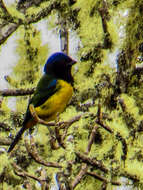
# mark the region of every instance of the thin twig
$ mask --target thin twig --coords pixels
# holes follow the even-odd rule
[[[92,144],[93,144],[96,132],[98,128],[98,126],[94,126],[89,138],[88,146],[87,147],[86,154],[88,154],[90,152]]]
[[[97,119],[96,123],[102,127],[106,130],[111,133],[113,133],[113,130],[108,126],[102,123],[104,122],[100,121],[100,123]]]
[[[25,177],[26,178],[27,177],[31,178],[39,182],[40,184],[43,180],[40,179],[41,179],[24,171],[22,168],[20,168],[16,163],[12,163],[12,165],[15,170],[14,171],[16,173],[16,175],[21,176],[21,177]],[[45,181],[45,180],[44,181]]]
[[[6,20],[7,23],[16,23],[20,20],[18,18],[14,18],[9,12],[6,6],[5,5],[3,0],[0,0],[0,6],[4,14],[0,15],[1,18],[5,20]],[[15,19],[17,22],[14,22]]]
[[[56,141],[57,139],[59,146],[65,149],[66,148],[61,135],[60,134],[60,130],[58,126],[55,128]]]
[[[99,99],[97,114],[97,118],[96,123],[103,127],[104,129],[111,133],[113,133],[113,131],[110,127],[105,125],[105,123],[104,125],[102,119],[103,121],[103,115],[101,109],[101,104]]]
[[[95,177],[95,178],[105,182],[106,183],[110,183],[110,182],[114,185],[121,185],[121,183],[120,182],[110,181],[106,179],[106,178],[101,176],[94,172],[87,172],[87,174],[93,177]]]
[[[72,189],[74,189],[77,185],[78,184],[79,184],[81,180],[84,176],[86,174],[88,167],[87,169],[87,164],[83,164],[80,171],[76,177],[75,178],[73,182],[72,183]]]
[[[103,118],[103,115],[101,109],[101,103],[99,98],[98,107],[97,114],[98,122],[101,122]]]
[[[0,109],[2,107],[2,103],[4,98],[2,98],[4,97],[0,98]]]
[[[82,116],[82,114],[77,116],[76,116],[67,121],[63,122],[61,122],[57,123],[57,126],[55,130],[56,130],[56,137],[60,146],[64,148],[65,148],[65,146],[64,141],[67,135],[68,130],[69,128],[74,122],[79,121]],[[62,134],[61,136],[59,132],[60,129],[64,129],[63,133]]]
[[[40,172],[41,186],[41,190],[48,190],[49,188],[49,184],[45,181],[47,181],[47,173],[45,169],[43,167]]]
[[[66,126],[66,128],[70,126],[75,122],[80,120],[80,119],[83,115],[84,114],[79,114],[81,115],[78,115],[72,118],[67,121],[63,122],[59,122],[58,124],[60,127],[60,129],[64,129]]]
[[[95,158],[93,159],[89,157],[88,157],[84,154],[78,153],[80,152],[75,152],[76,155],[84,162],[93,166],[95,166],[99,168],[101,170],[107,173],[108,171],[108,169],[103,165],[101,161],[96,160]]]
[[[124,113],[126,110],[127,110],[126,105],[123,99],[122,98],[118,98],[118,101],[121,106],[121,107]]]
[[[0,45],[4,43],[8,38],[11,34],[12,36],[12,32],[13,33],[16,31],[20,24],[18,23],[19,24],[10,23],[8,24],[2,28],[0,30]]]
[[[106,178],[101,176],[94,172],[87,172],[87,174],[91,176],[96,178],[97,179],[98,179],[107,183],[109,183],[109,182]]]
[[[107,2],[104,0],[102,0],[103,4],[102,2],[103,5],[101,9],[100,7],[98,10],[102,20],[102,26],[104,34],[105,34],[103,47],[106,49],[109,48],[111,48],[112,44],[112,42],[110,34],[108,30],[108,27],[107,22],[110,18],[108,9]]]
[[[60,190],[71,190],[71,189],[68,179],[65,175],[64,172],[58,172],[56,175],[56,180],[58,184]]]
[[[34,139],[31,135],[30,142],[30,147],[27,141],[26,139],[25,142],[26,148],[28,152],[34,160],[38,163],[48,167],[61,168],[63,167],[57,163],[53,162],[47,162],[41,159],[38,153],[34,142]]]

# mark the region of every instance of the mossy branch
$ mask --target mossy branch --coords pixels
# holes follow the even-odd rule
[[[37,177],[28,173],[29,172],[26,172],[19,166],[15,163],[13,161],[12,165],[14,169],[15,174],[21,177],[27,178],[27,177],[37,181],[41,184],[44,182],[42,181],[46,182],[46,179],[42,179],[39,177]]]
[[[42,19],[46,17],[50,14],[52,10],[57,9],[59,8],[60,4],[59,2],[55,1],[53,2],[47,7],[42,9],[42,11],[40,11],[36,14],[29,17],[31,18],[27,18],[23,23],[23,24],[26,23],[24,24],[29,24],[37,22]]]
[[[67,176],[63,173],[65,172],[58,172],[56,175],[56,179],[60,190],[73,190],[71,189]]]
[[[102,176],[101,176],[94,172],[87,172],[87,174],[91,176],[104,182],[107,184],[108,183],[112,183],[114,185],[118,185],[118,186],[122,184],[119,182],[114,181],[110,181],[105,178]]]
[[[25,140],[25,144],[27,151],[36,162],[47,167],[49,167],[62,168],[62,166],[60,164],[52,162],[47,162],[41,159],[37,151],[36,146],[34,140],[34,139],[31,135],[30,141],[30,145],[29,145],[27,140]]]
[[[87,156],[84,154],[77,152],[74,153],[84,162],[90,165],[95,166],[106,173],[108,172],[108,169],[103,165],[101,161],[94,159],[96,158],[91,158]]]
[[[94,141],[95,136],[98,128],[98,126],[94,126],[90,135],[88,144],[86,152],[87,155],[90,151],[92,146],[92,145]]]
[[[99,8],[98,10],[102,20],[102,24],[104,35],[105,33],[104,39],[103,48],[108,49],[108,48],[110,49],[112,45],[112,42],[110,34],[108,31],[107,22],[109,19],[110,18],[108,9],[107,2],[105,0],[101,1],[103,2],[103,4],[102,8]]]
[[[24,25],[29,25],[29,24],[37,22],[42,19],[49,15],[52,11],[52,10],[57,9],[59,8],[60,4],[56,1],[52,2],[48,7],[46,7],[37,13],[38,14],[28,16],[23,20],[17,18],[16,22],[12,21],[14,20],[12,16],[7,12],[9,19],[10,17],[10,23],[8,18],[8,22],[6,26],[4,25],[1,26],[0,31],[0,45],[4,43],[8,38],[11,35],[16,31],[19,26]],[[5,6],[3,5],[4,12],[8,11],[7,10]],[[29,8],[30,7],[26,7],[25,10]],[[1,1],[0,3],[2,3],[2,0]]]
[[[80,171],[76,177],[73,181],[72,184],[72,189],[74,189],[80,182],[82,178],[86,175],[88,167],[87,168],[87,164],[82,164]]]
[[[21,96],[30,95],[34,93],[35,89],[36,88],[32,88],[30,89],[10,89],[0,90],[0,96],[6,97],[9,96]]]
[[[103,114],[101,110],[101,104],[99,100],[97,114],[97,118],[96,123],[102,127],[106,130],[111,133],[113,133],[113,130],[108,126],[103,123]]]

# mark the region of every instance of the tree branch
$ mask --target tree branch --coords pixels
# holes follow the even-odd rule
[[[32,88],[30,89],[10,89],[0,90],[0,96],[21,96],[30,95],[34,93],[35,89],[36,88]]]
[[[96,133],[96,132],[98,128],[98,126],[94,126],[92,132],[91,132],[88,144],[86,152],[88,154],[90,152],[92,144],[93,144]]]
[[[34,141],[34,138],[32,137],[31,136],[30,143],[31,146],[29,146],[27,140],[25,140],[25,143],[27,151],[36,162],[45,166],[49,167],[62,168],[62,166],[57,163],[51,162],[47,162],[43,160],[42,160],[38,154]]]
[[[87,174],[91,176],[96,178],[97,179],[98,179],[106,183],[110,183],[111,182],[110,181],[103,177],[99,175],[94,172],[87,172]],[[112,184],[115,185],[121,185],[121,183],[119,182],[111,181]]]
[[[26,172],[22,170],[23,169],[19,167],[16,163],[12,163],[12,165],[15,170],[14,171],[16,174],[17,175],[21,177],[26,177],[24,178],[28,177],[33,179],[37,181],[38,181],[41,185],[42,181],[46,181],[47,180],[42,180],[39,178]]]
[[[102,120],[103,120],[103,115],[101,109],[101,104],[99,100],[97,114],[97,118],[96,123],[102,127],[106,130],[111,133],[113,133],[113,131],[110,127],[105,125]]]
[[[71,190],[71,189],[67,176],[65,176],[64,172],[58,172],[56,175],[56,180],[58,184],[59,189],[62,190]]]
[[[106,48],[111,48],[112,44],[110,33],[108,31],[107,21],[108,21],[110,17],[109,14],[107,3],[105,0],[101,1],[103,2],[103,4],[102,8],[98,9],[100,15],[102,20],[102,25],[103,31],[105,35],[104,40],[103,48],[108,49]]]
[[[108,169],[103,165],[101,161],[96,160],[95,158],[93,159],[89,157],[88,157],[84,154],[78,153],[80,152],[75,152],[76,155],[84,162],[93,166],[95,166],[103,171],[107,173],[108,171]]]
[[[30,18],[28,18],[25,20],[25,24],[29,24],[37,22],[43,18],[47,17],[51,12],[53,10],[58,8],[59,10],[60,3],[55,0],[55,1],[51,3],[48,7],[44,8],[36,14],[30,15]]]
[[[77,185],[78,184],[79,184],[81,180],[84,176],[86,174],[88,167],[87,169],[87,164],[83,164],[80,171],[72,183],[72,189],[74,189]]]
[[[12,36],[12,33],[16,31],[19,26],[19,24],[9,23],[9,24],[1,28],[0,29],[0,45],[4,43],[8,38],[11,34]]]
[[[3,14],[0,15],[0,19],[1,18],[3,22],[2,26],[3,24],[6,25],[3,23],[15,23],[15,24],[19,22],[19,19],[15,17],[12,16],[7,9],[3,1],[4,0],[0,0],[0,7],[3,13]]]
[[[10,18],[10,23],[8,19],[8,22],[10,24],[6,24],[5,26],[2,27],[1,25],[0,32],[0,45],[4,43],[12,33],[16,31],[19,26],[22,25],[29,24],[37,22],[43,18],[44,18],[50,14],[53,9],[55,9],[59,8],[60,5],[61,4],[56,1],[53,2],[47,7],[43,9],[36,14],[31,15],[27,16],[25,20],[17,19],[15,23],[14,21],[15,17],[14,19],[8,12],[6,13],[8,14]],[[30,8],[28,7],[26,7],[24,11],[26,11],[27,8]],[[4,11],[7,11],[5,7],[4,9],[3,7]],[[2,0],[0,1],[2,4]],[[28,5],[30,6],[30,4]]]

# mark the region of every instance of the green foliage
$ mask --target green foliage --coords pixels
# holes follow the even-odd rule
[[[81,43],[77,53],[80,61],[76,64],[77,71],[74,76],[75,84],[74,82],[75,93],[70,105],[67,108],[60,116],[60,121],[66,121],[82,113],[82,118],[78,121],[69,126],[64,142],[65,148],[61,147],[56,141],[57,148],[53,149],[51,145],[51,136],[55,136],[55,127],[48,128],[39,124],[33,134],[39,155],[45,162],[56,162],[62,165],[62,171],[66,173],[68,164],[72,162],[72,169],[69,177],[67,177],[71,184],[77,176],[83,163],[74,152],[86,153],[90,135],[94,126],[98,126],[91,149],[87,156],[91,159],[96,159],[102,162],[109,171],[107,174],[91,164],[88,164],[88,170],[96,173],[110,181],[120,181],[120,177],[125,177],[128,183],[130,178],[134,184],[138,189],[142,189],[143,185],[142,163],[143,159],[143,146],[142,142],[143,134],[143,109],[142,96],[143,92],[142,79],[142,70],[140,74],[133,71],[138,63],[137,59],[142,57],[142,52],[139,48],[143,40],[142,29],[143,22],[142,12],[143,6],[141,0],[109,0],[105,3],[104,1],[94,0],[84,1],[86,0],[70,1],[63,0],[59,2],[59,8],[55,8],[52,12],[48,22],[55,31],[61,27],[57,17],[63,18],[69,28],[76,31]],[[47,46],[41,45],[41,34],[36,29],[34,25],[25,25],[18,29],[17,35],[18,35],[16,55],[20,57],[8,79],[9,87],[20,88],[28,88],[35,87],[41,75],[41,70],[47,57]],[[13,154],[14,160],[21,168],[30,174],[39,177],[41,173],[35,173],[42,168],[45,169],[50,185],[55,183],[53,176],[59,172],[59,169],[46,167],[34,161],[28,154],[25,148],[24,139],[16,146],[18,147]],[[23,116],[27,106],[27,97],[17,98],[16,99],[16,112],[12,111],[7,105],[7,100],[4,100],[0,110],[2,120],[7,122],[13,128],[17,129],[11,131],[14,135],[21,125]],[[9,183],[4,182],[3,187],[5,189],[9,188],[20,189],[20,185],[23,184],[23,179],[14,174],[11,164],[13,160],[9,161],[6,154],[0,154],[0,161],[5,163],[0,168],[0,174],[6,169],[8,170],[6,177],[10,180]],[[75,189],[85,190],[100,189],[104,182],[88,175],[85,175]],[[37,14],[50,4],[53,1],[46,1],[37,6],[32,6],[26,10],[26,15],[28,19]],[[23,18],[23,14],[15,11],[13,5],[13,9],[9,10],[14,17]],[[107,190],[118,189],[112,183],[108,183]],[[38,190],[37,184],[34,180],[30,179],[31,186]],[[101,107],[102,117],[101,116],[102,124],[98,122],[99,118],[99,107]],[[8,132],[2,131],[1,136],[4,137],[8,136]],[[121,52],[123,53],[122,60],[116,55]],[[60,129],[60,135],[64,135],[65,129]],[[101,13],[100,10],[104,10],[104,18]],[[106,127],[108,127],[114,132],[109,132]],[[116,60],[111,59],[113,54]]]
[[[32,84],[36,84],[39,79],[41,75],[41,69],[44,64],[47,57],[47,45],[42,46],[41,41],[41,37],[39,31],[38,31],[32,26],[27,27],[29,28],[21,28],[19,32],[19,38],[17,41],[18,45],[17,49],[17,53],[20,58],[18,62],[14,68],[12,76],[11,76],[14,81],[15,79],[15,85],[13,82],[12,86],[14,86],[18,88],[20,87],[21,89],[23,86],[30,87],[34,85]],[[19,80],[20,77],[20,82]]]

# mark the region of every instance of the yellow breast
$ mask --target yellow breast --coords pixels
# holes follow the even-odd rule
[[[46,121],[50,121],[55,119],[57,115],[57,113],[59,113],[63,112],[66,106],[70,100],[72,96],[73,90],[72,86],[68,83],[62,80],[58,80],[57,87],[56,85],[57,90],[54,95],[53,95],[49,98],[48,98],[46,102],[40,106],[35,108],[36,112],[37,112],[38,116],[46,120]]]

